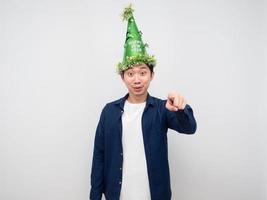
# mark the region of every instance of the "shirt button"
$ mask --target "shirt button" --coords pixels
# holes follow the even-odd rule
[[[120,180],[119,184],[121,185],[122,182]]]
[[[122,170],[122,168],[119,169]]]
[[[123,154],[124,153],[120,153],[121,157]]]

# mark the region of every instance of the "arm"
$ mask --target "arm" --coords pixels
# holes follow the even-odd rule
[[[170,93],[167,100],[165,104],[167,125],[168,127],[181,133],[190,134],[194,134],[196,131],[197,126],[196,121],[194,117],[192,108],[187,104],[186,105],[186,101],[183,96],[176,92],[172,93]]]
[[[194,117],[192,108],[187,104],[183,110],[173,111],[169,111],[168,108],[166,112],[167,124],[168,128],[170,128],[181,133],[189,134],[193,134],[196,132],[197,126],[196,121]]]
[[[104,187],[104,109],[101,114],[100,118],[95,135],[94,146],[91,175],[91,183],[90,200],[101,200]]]

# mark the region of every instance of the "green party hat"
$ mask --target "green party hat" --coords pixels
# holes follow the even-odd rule
[[[133,16],[133,10],[131,5],[127,6],[129,7],[124,8],[123,15],[122,13],[123,21],[128,21],[127,31],[126,36],[126,38],[124,46],[124,52],[123,61],[117,64],[117,73],[121,73],[126,70],[132,66],[136,64],[141,64],[143,63],[153,67],[156,65],[156,60],[154,56],[148,55],[146,51],[146,47],[148,47],[148,45],[143,43],[142,38],[142,33],[138,29]]]

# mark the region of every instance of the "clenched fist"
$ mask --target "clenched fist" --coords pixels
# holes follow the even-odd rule
[[[186,105],[186,101],[184,97],[178,93],[176,92],[172,92],[174,93],[169,93],[168,98],[167,96],[166,108],[171,111],[175,111],[182,110],[184,109]]]

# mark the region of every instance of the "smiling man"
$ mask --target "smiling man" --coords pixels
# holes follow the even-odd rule
[[[123,61],[117,65],[117,70],[128,90],[128,94],[118,100],[107,104],[102,111],[95,135],[91,177],[91,183],[90,200],[101,200],[104,193],[106,200],[170,200],[172,195],[171,188],[168,158],[167,132],[169,128],[180,133],[189,134],[194,134],[197,128],[192,108],[187,104],[185,98],[177,92],[169,93],[166,101],[149,95],[148,90],[150,83],[153,79],[154,75],[155,58],[146,53],[146,45],[142,42],[141,34],[136,25],[133,15],[133,10],[130,5],[123,11],[123,18],[128,21],[128,24]]]

